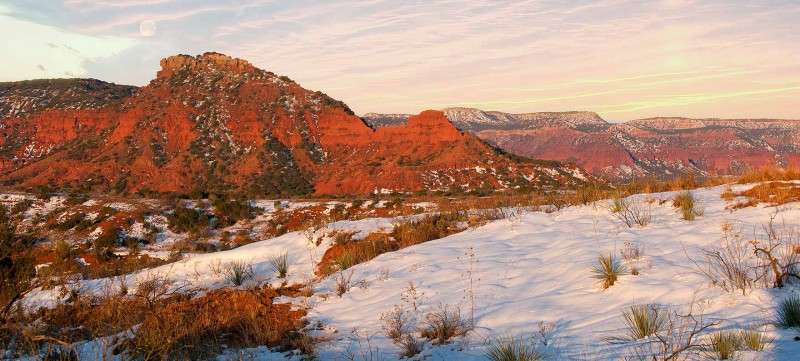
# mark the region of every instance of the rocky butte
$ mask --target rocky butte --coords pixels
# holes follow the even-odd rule
[[[483,190],[534,189],[580,185],[589,178],[579,167],[512,157],[454,126],[442,111],[424,111],[418,115],[404,117],[404,124],[373,129],[341,102],[321,92],[306,90],[290,78],[259,69],[246,61],[214,52],[197,56],[179,55],[163,59],[155,80],[138,89],[90,80],[59,80],[72,96],[61,102],[49,101],[64,91],[9,82],[0,88],[19,90],[0,93],[0,180],[3,186],[18,189],[50,188],[122,194],[203,194],[233,192],[255,196],[332,195],[430,191],[457,192]]]

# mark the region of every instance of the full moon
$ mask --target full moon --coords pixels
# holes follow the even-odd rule
[[[156,31],[156,23],[152,20],[145,20],[140,22],[139,29],[140,35],[144,37],[150,37],[154,35]]]

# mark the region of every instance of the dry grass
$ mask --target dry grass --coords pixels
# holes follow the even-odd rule
[[[223,347],[250,347],[258,345],[279,346],[288,349],[299,336],[298,330],[304,325],[301,319],[305,311],[292,311],[289,304],[273,304],[272,300],[277,294],[268,288],[262,290],[228,290],[216,291],[200,297],[179,302],[170,303],[146,315],[137,329],[129,347],[133,354],[144,359],[204,359],[213,357],[221,351]]]
[[[322,260],[318,266],[318,274],[323,275],[329,275],[335,272],[345,270],[355,265],[366,262],[384,253],[396,251],[403,248],[426,242],[460,232],[466,228],[462,225],[468,220],[464,212],[427,215],[418,219],[397,223],[389,234],[379,232],[371,234],[361,240],[352,240],[352,238],[345,242],[335,244],[327,250]]]
[[[740,184],[773,181],[779,181],[800,180],[800,169],[796,168],[788,168],[766,167],[756,170],[752,170],[740,176],[736,181]]]
[[[73,294],[69,302],[50,309],[43,309],[28,317],[30,322],[23,322],[24,329],[19,331],[26,350],[33,350],[32,355],[41,354],[39,346],[49,343],[64,344],[110,336],[106,351],[123,352],[132,359],[151,360],[195,360],[214,359],[225,348],[253,347],[263,345],[280,349],[298,349],[304,352],[313,352],[313,342],[300,331],[304,326],[305,310],[294,310],[291,304],[274,304],[272,300],[284,293],[269,288],[245,290],[217,290],[195,298],[192,293],[178,293],[170,291],[172,285],[162,279],[149,285],[140,285],[136,294],[126,295],[122,288],[111,287],[101,296]],[[131,337],[112,337],[128,331]]]
[[[735,204],[729,207],[735,209],[753,206],[763,203],[772,206],[782,205],[787,203],[800,201],[800,185],[791,183],[779,182],[768,182],[756,185],[749,189],[742,192],[735,193],[734,196],[747,197],[746,201]]]

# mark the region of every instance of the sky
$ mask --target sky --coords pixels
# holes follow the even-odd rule
[[[350,0],[335,1],[275,0],[197,1],[173,0],[0,0],[1,63],[0,82],[37,78],[90,77],[123,84],[144,85],[155,76],[161,58],[180,53],[196,55],[210,50],[245,59],[261,68],[292,78],[306,88],[322,91],[347,103],[355,112],[410,113],[453,106],[517,112],[588,110],[614,121],[660,116],[800,119],[800,5],[800,1],[669,0],[525,1],[482,0],[478,1]]]

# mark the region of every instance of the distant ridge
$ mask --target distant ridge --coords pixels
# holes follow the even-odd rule
[[[468,131],[510,153],[533,158],[572,162],[603,178],[615,181],[627,181],[643,177],[671,178],[685,174],[707,175],[718,174],[736,174],[748,169],[770,166],[800,166],[800,121],[777,119],[698,119],[679,117],[662,117],[634,120],[622,123],[608,123],[593,112],[544,112],[515,114],[466,108],[447,108],[443,110],[457,128]],[[364,116],[365,121],[377,127],[393,122],[397,124],[402,115],[369,114]]]

